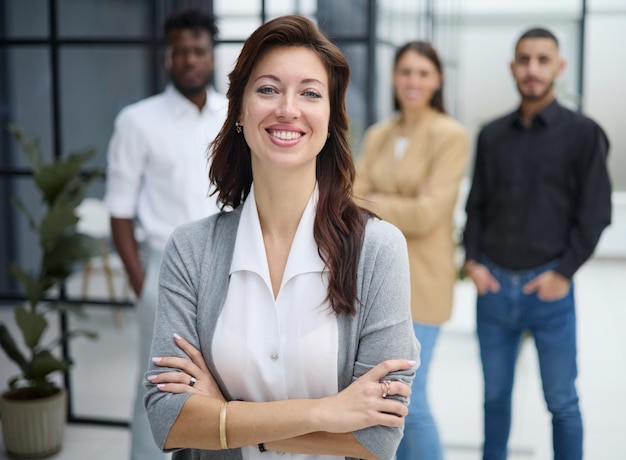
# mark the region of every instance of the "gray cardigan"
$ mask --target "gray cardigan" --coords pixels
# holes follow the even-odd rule
[[[200,350],[226,399],[232,399],[213,364],[211,345],[217,321],[226,297],[229,273],[241,210],[218,214],[180,227],[174,232],[167,245],[161,265],[158,302],[151,356],[187,356],[174,344],[173,333],[178,333]],[[362,303],[357,306],[357,315],[339,315],[338,386],[340,391],[381,361],[392,358],[402,358],[414,360],[419,363],[419,345],[414,335],[410,310],[409,264],[405,239],[399,230],[388,223],[372,218],[368,222],[358,268],[358,297]],[[184,403],[191,394],[174,394],[161,392],[146,379],[145,403],[155,440],[162,449],[167,436]],[[380,459],[392,459],[404,431],[400,428],[376,426],[353,432],[359,441]],[[173,459],[178,460],[241,460],[241,449],[216,450],[181,449],[174,452]],[[411,385],[416,369],[395,373],[393,378]],[[146,376],[170,370],[151,364]]]

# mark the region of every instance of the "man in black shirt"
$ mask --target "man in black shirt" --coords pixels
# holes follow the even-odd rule
[[[538,352],[544,395],[553,419],[553,442],[555,459],[582,459],[582,424],[575,381],[577,375],[576,354],[576,320],[572,278],[577,269],[591,256],[602,232],[611,220],[611,188],[606,161],[609,143],[604,131],[591,119],[562,107],[555,99],[553,89],[555,78],[561,74],[565,64],[560,56],[556,37],[547,29],[537,28],[526,31],[518,40],[511,68],[522,101],[519,109],[486,125],[481,131],[478,139],[472,186],[466,206],[467,218],[464,240],[466,255],[465,270],[477,288],[477,328],[484,379],[484,460],[506,459],[511,420],[511,398],[516,360],[523,335],[528,330],[533,336]]]

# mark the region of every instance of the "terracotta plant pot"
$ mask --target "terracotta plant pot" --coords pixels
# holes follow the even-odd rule
[[[19,400],[7,399],[7,393],[0,395],[0,411],[2,419],[2,428],[4,443],[8,454],[13,457],[29,458],[50,456],[60,451],[63,444],[66,421],[66,401],[67,397],[65,389],[61,389],[55,394],[45,398],[26,400]]]

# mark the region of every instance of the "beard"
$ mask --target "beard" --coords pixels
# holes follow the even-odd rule
[[[517,86],[518,91],[521,96],[523,101],[529,102],[538,101],[543,99],[553,90],[554,84],[554,80],[553,80],[541,90],[541,88],[536,92],[533,90],[525,90],[522,84],[518,83]]]
[[[176,79],[172,79],[172,82],[175,88],[183,95],[187,97],[195,96],[204,92],[209,85],[211,80],[210,76],[203,81],[199,84],[186,84]]]

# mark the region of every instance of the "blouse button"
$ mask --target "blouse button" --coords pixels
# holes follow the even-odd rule
[[[272,352],[270,356],[271,360],[276,361],[278,358],[278,353],[276,352]]]

